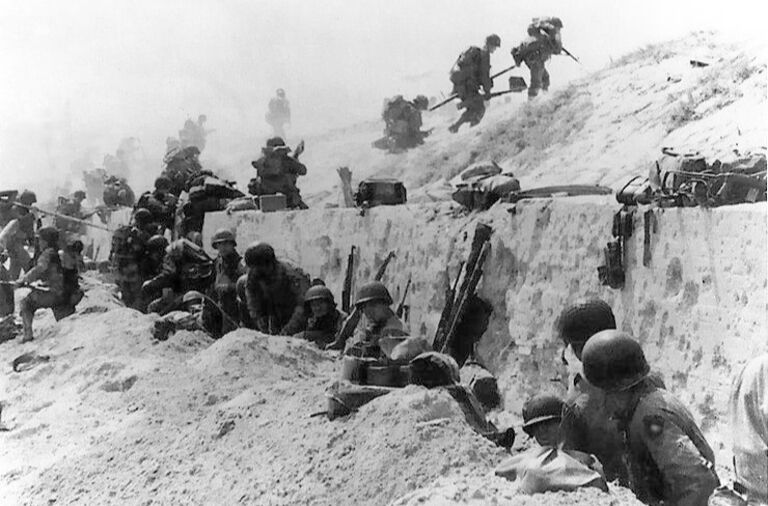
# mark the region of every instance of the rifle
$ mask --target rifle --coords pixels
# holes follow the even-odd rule
[[[576,62],[581,65],[581,64],[578,58],[576,57],[571,53],[564,47],[561,47],[561,49],[565,54],[571,58]]]
[[[468,278],[464,278],[467,282],[464,290],[459,293],[460,297],[452,318],[451,322],[441,346],[440,352],[445,353],[452,348],[453,343],[457,338],[455,334],[458,326],[464,317],[471,298],[474,294],[477,288],[479,281],[483,274],[483,265],[490,249],[490,243],[485,241],[477,258],[475,266]]]
[[[341,298],[342,311],[349,314],[350,304],[354,263],[354,256],[356,248],[353,244],[348,257],[344,281]]]
[[[462,261],[459,266],[459,270],[452,286],[450,284],[446,290],[444,307],[443,307],[433,343],[433,348],[437,348],[437,342],[441,348],[442,346],[442,340],[452,312],[457,288],[460,280],[465,263]]]
[[[452,94],[441,102],[435,105],[428,109],[429,111],[433,111],[453,100],[458,97],[458,94]],[[491,81],[492,80],[501,75],[512,70],[518,66],[515,64],[498,72],[490,76]]]
[[[36,211],[42,214],[60,218],[80,223],[84,225],[103,230],[110,232],[114,232],[114,231],[104,226],[99,225],[77,218],[70,216],[63,215],[55,212],[43,210],[38,208],[34,206],[30,206],[16,202],[15,205],[25,208],[31,211]]]
[[[492,231],[490,225],[478,224],[475,230],[469,257],[465,265],[464,273],[458,293],[455,286],[447,293],[445,306],[433,342],[433,350],[442,352],[450,345],[457,327],[464,315],[468,303],[478,284],[482,271],[482,265],[488,253],[489,241]],[[457,285],[461,274],[461,270],[456,280]]]
[[[351,313],[345,321],[336,338],[333,342],[326,346],[325,350],[341,350],[356,328],[362,315],[362,310],[360,306],[355,306]],[[382,279],[389,263],[395,256],[394,251],[391,251],[377,271],[374,280],[379,281]]]
[[[50,292],[50,289],[51,288],[39,285],[35,285],[18,281],[0,281],[0,285],[12,286],[14,288],[30,288],[30,289],[42,292]]]
[[[406,307],[405,303],[411,284],[412,280],[409,275],[403,294],[399,303],[396,309],[396,315],[398,318],[402,318]]]

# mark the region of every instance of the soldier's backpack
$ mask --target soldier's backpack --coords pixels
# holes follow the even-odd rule
[[[556,17],[544,17],[542,18],[533,18],[527,29],[527,33],[533,37],[540,38],[545,37],[549,45],[549,50],[554,54],[559,54],[562,49],[562,44],[560,31],[563,26],[562,21]]]
[[[463,82],[468,77],[473,75],[479,68],[481,63],[482,55],[481,49],[475,46],[471,46],[458,57],[450,73],[450,81],[455,84]]]
[[[381,205],[397,205],[407,203],[407,192],[405,187],[401,181],[388,178],[368,178],[360,183],[357,191],[354,195],[356,206],[361,207],[373,207]]]

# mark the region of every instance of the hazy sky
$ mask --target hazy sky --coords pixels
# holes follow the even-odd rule
[[[525,36],[525,27],[532,16],[557,15],[564,21],[563,36],[564,45],[583,60],[583,68],[564,57],[556,57],[551,64],[554,86],[605,65],[611,59],[645,44],[678,37],[694,30],[718,30],[741,37],[759,36],[765,31],[764,2],[569,0],[554,1],[380,0],[282,1],[124,0],[0,1],[0,115],[0,180],[5,187],[67,176],[72,158],[86,156],[98,164],[106,153],[114,152],[121,137],[139,136],[147,154],[159,166],[167,135],[175,135],[185,119],[206,112],[210,128],[217,128],[210,145],[211,154],[253,142],[254,152],[268,131],[264,119],[265,105],[278,86],[286,89],[294,111],[294,132],[312,132],[378,117],[383,98],[397,93],[438,95],[449,90],[447,73],[458,54],[470,44],[481,44],[486,34],[497,32],[503,41],[492,62],[498,68],[512,64],[509,49]]]

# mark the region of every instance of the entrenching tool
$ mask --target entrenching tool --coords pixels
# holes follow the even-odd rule
[[[457,98],[458,98],[458,94],[452,94],[441,102],[433,106],[428,109],[429,111],[433,111],[439,108]],[[490,76],[491,80],[504,74],[505,73],[510,71],[517,67],[517,65],[513,65],[500,71]]]

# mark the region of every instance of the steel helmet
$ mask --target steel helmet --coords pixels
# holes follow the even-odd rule
[[[85,191],[79,190],[75,192],[74,192],[73,196],[75,199],[79,199],[81,200],[86,199],[86,193],[84,192]]]
[[[198,291],[191,290],[193,291],[189,291],[183,296],[182,301],[183,304],[189,304],[187,303],[202,301],[204,298],[203,294]]]
[[[530,431],[535,425],[552,420],[560,420],[562,417],[562,413],[564,405],[564,401],[556,395],[547,394],[543,395],[537,395],[525,402],[522,411],[524,421],[523,430],[530,435]]]
[[[273,264],[277,262],[274,250],[271,245],[264,243],[259,243],[249,246],[246,250],[244,256],[245,262],[248,267],[252,267],[261,264]]]
[[[370,301],[382,301],[389,305],[393,303],[392,297],[384,284],[378,281],[373,281],[364,285],[359,289],[355,303],[356,307]]]
[[[326,300],[332,304],[335,302],[334,297],[330,289],[325,286],[321,285],[316,285],[310,287],[305,294],[304,299],[305,302],[309,302],[315,300]]]
[[[285,92],[284,89],[280,88],[279,87],[276,91],[276,94],[281,98],[285,96]]]
[[[496,34],[492,34],[486,37],[486,45],[490,47],[490,46],[499,47],[501,46],[501,42],[500,37]]]
[[[266,145],[268,147],[279,147],[286,146],[285,141],[280,137],[279,136],[268,139]]]
[[[50,246],[58,246],[59,232],[56,228],[49,226],[39,228],[38,232],[38,236],[46,242]]]
[[[580,356],[584,345],[591,336],[603,330],[616,329],[615,317],[611,308],[605,301],[596,298],[575,303],[563,310],[557,319],[555,326],[559,337],[567,344],[572,346],[576,354]]]
[[[134,213],[133,217],[135,224],[144,224],[149,223],[152,219],[152,212],[145,208],[138,208]]]
[[[589,338],[584,347],[582,354],[583,369],[587,380],[593,385],[603,390],[611,392],[624,391],[639,383],[648,376],[650,369],[640,344],[627,334],[616,330],[604,330]]]
[[[22,205],[30,206],[38,201],[36,195],[33,191],[28,190],[24,190],[17,199]]]
[[[158,234],[153,236],[147,241],[146,246],[148,250],[152,252],[161,251],[165,250],[168,246],[168,240],[163,236]]]
[[[234,233],[228,229],[219,229],[213,234],[211,241],[211,246],[215,248],[217,244],[224,242],[231,242],[236,247],[236,242]]]

